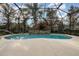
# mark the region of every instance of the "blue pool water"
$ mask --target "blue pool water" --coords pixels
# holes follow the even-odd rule
[[[66,35],[60,34],[56,34],[48,35],[42,34],[44,35],[39,34],[41,35],[35,34],[31,35],[33,34],[30,35],[26,34],[18,34],[16,35],[12,35],[4,37],[7,39],[16,39],[14,40],[19,39],[25,39],[38,38],[45,38],[58,39],[69,39],[73,37],[71,37]]]

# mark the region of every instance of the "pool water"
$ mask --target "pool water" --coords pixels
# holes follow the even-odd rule
[[[73,38],[67,35],[59,34],[54,34],[50,35],[49,33],[48,35],[42,34],[44,35],[40,34],[30,34],[32,35],[24,34],[19,34],[15,35],[12,35],[4,37],[7,39],[25,39],[38,38],[44,38],[57,39],[68,39]]]

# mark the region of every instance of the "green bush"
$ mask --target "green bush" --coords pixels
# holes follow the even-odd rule
[[[32,30],[28,32],[31,34],[49,34],[51,32],[49,31],[44,31],[40,30],[42,31],[37,30],[33,31],[35,30]]]
[[[0,34],[0,35],[4,35],[9,34],[9,33],[1,31]]]

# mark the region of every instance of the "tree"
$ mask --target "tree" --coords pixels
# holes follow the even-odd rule
[[[33,15],[34,24],[33,28],[34,26],[34,31],[36,26],[37,25],[38,17],[41,17],[37,15],[40,14],[41,15],[39,11],[41,6],[42,5],[40,5],[36,3],[32,3],[30,4],[24,4],[30,9],[30,13],[32,17]]]
[[[22,21],[23,25],[24,29],[23,27],[24,32],[28,32],[28,28],[27,21],[29,18],[29,13],[30,15],[29,9],[25,8],[22,8],[22,10],[23,22]],[[27,29],[26,30],[26,28],[27,28]]]
[[[18,13],[16,14],[19,14],[17,18],[18,22],[18,26],[19,24],[18,29],[20,29],[20,22],[22,18],[23,20],[22,19],[23,23],[22,21],[23,27],[23,31],[26,32],[26,22],[28,18],[28,13],[30,12],[26,11],[29,9],[25,8],[20,8],[18,4],[14,3],[14,4],[18,9]],[[21,7],[22,7],[22,6],[21,5]]]
[[[10,6],[10,5],[6,3],[1,3],[3,4],[0,4],[3,10],[4,11],[0,11],[3,13],[3,16],[6,20],[7,21],[6,26],[7,30],[10,30],[11,19],[14,14],[15,10],[11,7]]]
[[[73,4],[68,11],[69,13],[68,14],[69,22],[69,26],[70,30],[74,30],[74,28],[77,22],[77,19],[79,16],[78,17],[79,12],[79,8],[78,7],[74,7]]]
[[[47,15],[47,16],[50,22],[51,32],[53,32],[53,27],[56,22],[56,21],[58,18],[56,12],[58,11],[51,9],[53,8],[49,9],[48,8]]]

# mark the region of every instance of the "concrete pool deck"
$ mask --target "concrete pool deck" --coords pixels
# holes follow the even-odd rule
[[[56,39],[43,39],[45,38],[41,39],[43,38],[36,39],[24,40],[7,40],[2,38],[0,41],[0,56],[79,56],[79,37],[73,36],[73,38],[68,40],[66,40],[58,39],[60,40]]]

